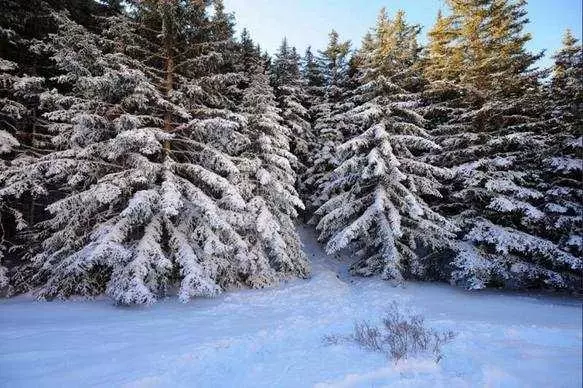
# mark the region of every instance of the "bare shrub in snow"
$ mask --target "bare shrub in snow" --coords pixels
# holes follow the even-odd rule
[[[325,335],[323,338],[323,343],[326,345],[337,345],[345,341],[346,339],[345,337],[340,335],[334,334],[328,334],[330,335]]]
[[[380,352],[384,352],[382,334],[380,329],[372,325],[366,321],[359,322],[355,322],[354,327],[354,332],[351,337],[357,343],[361,346],[369,350]]]
[[[397,303],[393,302],[382,319],[382,324],[379,328],[366,321],[355,322],[353,334],[347,336],[329,335],[323,338],[326,344],[333,345],[345,341],[354,342],[366,349],[385,354],[391,359],[396,361],[414,356],[431,354],[438,363],[442,357],[441,349],[443,345],[449,342],[455,337],[455,333],[451,331],[439,332],[426,326],[424,316],[417,314],[412,314],[406,311]]]

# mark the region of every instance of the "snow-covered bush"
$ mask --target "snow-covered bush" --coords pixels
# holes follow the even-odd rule
[[[382,319],[380,326],[376,326],[367,321],[360,321],[355,323],[353,333],[348,336],[340,336],[334,335],[325,337],[324,341],[329,344],[336,344],[344,341],[353,342],[368,350],[385,354],[392,360],[396,361],[418,356],[431,355],[437,363],[442,359],[442,347],[455,338],[455,333],[451,331],[440,332],[427,327],[423,316],[419,314],[413,314],[409,312],[396,302],[393,302]]]

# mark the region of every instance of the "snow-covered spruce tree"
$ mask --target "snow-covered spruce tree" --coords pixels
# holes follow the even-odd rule
[[[579,257],[583,256],[583,190],[582,183],[583,163],[581,159],[583,151],[582,129],[583,125],[583,61],[581,45],[568,30],[564,36],[562,49],[554,56],[553,78],[549,89],[552,114],[556,124],[550,127],[550,132],[547,138],[547,156],[543,159],[544,177],[545,210],[547,215],[542,232],[563,249]]]
[[[25,159],[35,158],[51,151],[53,147],[50,140],[52,135],[46,131],[43,107],[40,103],[40,94],[53,87],[59,87],[50,81],[56,71],[44,41],[48,34],[56,31],[57,23],[52,16],[53,12],[66,10],[74,20],[96,27],[92,21],[92,15],[106,15],[112,11],[113,0],[106,5],[90,0],[60,1],[52,0],[32,0],[28,1],[0,0],[0,90],[0,163],[1,167],[17,163]],[[0,240],[0,251],[4,252],[4,260],[10,268],[14,268],[27,245],[26,241],[19,238],[17,232],[45,218],[44,208],[47,203],[33,193],[28,193],[15,200],[5,199],[0,202],[0,222],[2,229]]]
[[[456,32],[453,28],[453,17],[444,17],[440,9],[435,23],[428,33],[429,42],[424,52],[423,63],[424,88],[422,94],[422,107],[421,112],[428,123],[428,129],[434,140],[442,148],[427,155],[425,160],[440,167],[451,168],[472,160],[476,157],[475,150],[472,146],[478,139],[473,127],[473,121],[477,110],[481,108],[485,101],[484,93],[480,93],[475,87],[461,83],[458,72],[464,59],[460,56],[461,52],[455,49],[454,42],[456,38]],[[463,205],[450,196],[454,189],[455,179],[444,183],[444,196],[431,202],[433,208],[443,214],[454,215]],[[448,278],[450,274],[442,274]]]
[[[353,98],[357,106],[345,113],[345,120],[358,122],[361,133],[339,146],[341,163],[331,174],[324,189],[332,197],[316,211],[322,217],[317,226],[321,239],[327,241],[327,251],[333,253],[350,246],[358,247],[361,258],[352,268],[353,273],[363,275],[381,274],[384,279],[400,280],[406,277],[422,277],[430,263],[426,263],[420,255],[423,248],[435,248],[447,243],[452,236],[453,226],[428,206],[422,197],[428,195],[439,196],[440,179],[449,176],[449,171],[421,161],[420,155],[438,147],[429,137],[425,129],[425,121],[415,110],[419,97],[405,88],[414,84],[417,49],[415,41],[419,27],[407,25],[402,11],[390,20],[383,9],[380,15],[369,52],[364,53],[366,60],[363,64],[363,82]]]
[[[544,131],[550,125],[537,81],[538,73],[531,67],[539,56],[528,53],[523,47],[530,37],[522,32],[526,22],[523,2],[499,0],[485,1],[464,1],[450,0],[451,11],[450,22],[435,27],[433,39],[441,39],[446,42],[430,44],[430,48],[443,51],[444,46],[451,60],[443,62],[440,55],[429,55],[428,78],[443,85],[453,81],[456,88],[466,95],[461,106],[456,102],[458,91],[445,103],[461,111],[455,112],[435,129],[436,134],[449,134],[442,143],[443,149],[434,159],[443,166],[452,167],[457,174],[454,184],[450,188],[452,203],[448,207],[462,228],[458,254],[453,261],[452,282],[471,288],[482,288],[488,286],[501,286],[517,288],[533,286],[567,287],[572,288],[576,282],[574,275],[580,268],[582,262],[539,234],[540,226],[546,218],[537,150],[545,146]]]
[[[0,75],[2,83],[2,94],[7,96],[2,98],[2,109],[0,112],[0,121],[1,125],[0,134],[0,155],[5,156],[12,153],[19,145],[16,135],[18,131],[16,122],[20,121],[24,115],[28,113],[26,106],[14,100],[13,93],[14,86],[18,79],[14,74],[18,66],[16,63],[6,59],[0,59],[0,71],[3,71]],[[10,32],[3,32],[6,34],[10,34]]]
[[[259,46],[255,44],[247,29],[243,29],[240,39],[239,52],[237,63],[239,71],[240,71],[248,75],[253,73],[257,66],[261,65],[265,67],[266,66],[261,56],[261,50]],[[249,82],[247,75],[246,84],[247,86]]]
[[[302,80],[300,68],[300,58],[296,51],[296,49],[288,44],[287,39],[284,39],[276,54],[271,66],[271,83],[274,88],[276,99],[281,110],[281,115],[283,119],[283,125],[289,128],[291,132],[290,137],[290,144],[292,153],[298,158],[299,164],[293,168],[299,172],[304,169],[304,165],[309,158],[311,146],[314,140],[312,130],[310,123],[309,111],[303,104],[306,100],[305,90]]]
[[[302,77],[304,84],[306,100],[305,102],[308,107],[311,127],[314,127],[315,121],[318,116],[317,108],[324,100],[326,89],[326,82],[318,59],[313,53],[311,47],[308,47],[302,59]]]
[[[551,95],[554,106],[553,113],[554,117],[566,126],[570,132],[575,133],[577,129],[581,129],[583,118],[580,113],[583,108],[583,82],[582,78],[583,72],[583,60],[581,52],[581,43],[575,38],[570,30],[567,30],[563,38],[563,46],[560,51],[556,53],[554,57],[555,61],[553,68],[553,76],[551,84]]]
[[[311,47],[308,47],[302,60],[302,78],[305,90],[303,105],[308,109],[309,122],[313,135],[312,144],[309,145],[310,151],[306,161],[305,170],[299,178],[298,185],[298,189],[302,198],[309,206],[309,198],[313,192],[313,183],[311,170],[315,158],[317,158],[319,153],[319,142],[320,138],[316,132],[316,123],[322,114],[322,110],[326,101],[326,91],[324,75],[321,70],[319,61],[313,53]],[[304,213],[307,217],[311,213],[310,209]]]
[[[445,17],[440,8],[435,22],[428,33],[428,43],[425,50],[424,74],[427,79],[432,80],[438,80],[459,81],[459,72],[462,66],[463,57],[460,56],[463,54],[460,50],[454,50],[453,42],[456,37],[456,32],[453,27],[454,21],[452,17]]]
[[[338,166],[338,159],[336,153],[337,146],[343,142],[345,134],[348,135],[346,128],[346,123],[340,115],[352,107],[347,101],[349,96],[348,83],[348,59],[351,45],[349,41],[341,41],[337,31],[332,31],[329,35],[329,41],[325,50],[319,53],[318,62],[319,70],[323,77],[324,88],[324,95],[312,109],[314,125],[313,126],[317,141],[309,163],[309,166],[302,180],[309,208],[311,213],[329,199],[328,195],[319,188],[325,186],[325,180],[329,177],[329,173]],[[311,221],[316,222],[317,216]]]
[[[254,271],[258,275],[252,275],[252,285],[261,286],[274,282],[276,273],[306,277],[309,272],[307,259],[301,249],[299,238],[295,229],[294,220],[297,216],[297,209],[305,208],[294,187],[297,178],[291,162],[296,158],[289,150],[290,129],[282,125],[274,95],[263,66],[260,62],[250,74],[250,85],[245,91],[241,110],[247,115],[247,132],[251,142],[243,155],[248,175],[246,195],[251,224],[252,254],[257,257],[256,261],[263,269]]]
[[[554,59],[553,73],[551,85],[551,97],[553,104],[553,116],[566,127],[568,131],[574,134],[583,127],[583,119],[581,112],[583,109],[583,68],[582,47],[580,42],[575,38],[570,30],[566,30],[563,39],[563,46],[560,51],[555,54]]]
[[[543,54],[525,53],[525,44],[531,39],[531,35],[523,31],[528,21],[526,17],[526,0],[445,0],[449,8],[448,16],[438,19],[438,24],[434,28],[434,38],[440,38],[450,42],[446,50],[449,60],[443,61],[441,79],[460,81],[465,85],[471,85],[479,91],[494,91],[507,95],[520,96],[522,91],[537,84],[540,73],[531,67]]]
[[[249,142],[237,129],[244,120],[228,110],[209,107],[226,99],[219,95],[219,86],[228,82],[212,72],[221,55],[212,51],[213,41],[210,35],[196,35],[213,27],[202,2],[171,2],[143,1],[136,4],[136,17],[133,21],[122,17],[111,20],[109,38],[103,41],[69,20],[61,18],[60,32],[53,37],[54,60],[63,73],[59,80],[69,85],[68,94],[48,93],[42,103],[54,109],[46,115],[56,136],[54,140],[62,149],[33,162],[14,167],[2,174],[2,197],[22,195],[31,176],[43,176],[47,182],[67,188],[67,195],[47,207],[53,217],[37,225],[34,241],[38,242],[22,272],[21,288],[37,288],[38,296],[47,298],[98,294],[104,291],[119,303],[151,303],[177,285],[180,299],[184,301],[198,295],[213,295],[227,287],[244,283],[254,267],[244,239],[238,232],[245,224],[245,202],[233,181],[239,172],[231,157],[220,149],[242,147]]]
[[[0,112],[0,170],[6,167],[7,159],[13,159],[16,150],[20,144],[16,137],[21,127],[23,116],[27,115],[29,111],[25,105],[17,100],[14,86],[19,79],[15,74],[18,67],[17,63],[5,58],[6,48],[3,46],[13,43],[12,37],[16,34],[12,30],[2,29],[0,31],[3,57],[0,60],[0,101],[1,105]],[[15,224],[23,228],[25,224],[21,213],[14,204],[11,204],[6,201],[0,201],[0,224],[1,228],[0,239],[0,290],[9,284],[8,269],[5,263],[5,255],[8,249],[15,230],[7,230],[10,225],[15,225],[14,220],[21,220]]]
[[[46,145],[46,139],[41,132],[42,123],[40,119],[39,95],[45,90],[45,76],[50,71],[40,38],[53,28],[54,23],[49,16],[51,8],[44,2],[35,0],[25,2],[1,0],[0,7],[3,11],[0,15],[0,170],[4,169],[16,160],[23,158],[32,158],[42,152]],[[28,222],[34,222],[36,206],[34,200],[28,196],[18,201],[0,200],[0,289],[8,284],[8,267],[13,267],[16,256],[14,249],[20,245],[17,236],[17,232],[24,229]]]
[[[52,16],[52,12],[66,9],[79,19],[87,19],[92,12],[106,12],[107,8],[101,8],[93,0],[77,0],[73,2],[67,2],[35,0],[28,1],[0,0],[0,9],[4,10],[0,16],[0,157],[4,160],[13,158],[17,156],[13,151],[18,143],[22,147],[19,151],[31,154],[42,152],[49,144],[46,134],[42,130],[42,124],[39,95],[47,89],[46,79],[51,76],[54,70],[42,40],[56,29],[56,22]]]
[[[474,141],[462,152],[453,151],[455,155],[469,160],[454,167],[458,177],[451,196],[455,203],[456,218],[462,228],[463,239],[458,247],[459,253],[453,262],[455,270],[452,275],[452,281],[469,288],[482,288],[488,286],[502,286],[516,288],[539,286],[562,288],[575,286],[576,280],[573,276],[581,266],[580,260],[564,251],[557,245],[538,233],[541,223],[545,222],[544,194],[540,189],[541,180],[538,159],[533,150],[544,148],[544,139],[540,134],[546,127],[547,122],[532,118],[544,114],[542,101],[530,96],[528,105],[536,109],[527,110],[523,104],[527,99],[488,102],[477,111],[472,123]]]
[[[451,169],[461,164],[475,159],[477,150],[475,143],[479,136],[474,129],[474,119],[477,111],[482,105],[484,101],[483,95],[473,88],[465,88],[461,85],[450,81],[439,80],[428,82],[426,89],[422,92],[422,107],[419,111],[427,121],[427,129],[434,140],[441,148],[426,155],[424,160],[436,166]],[[443,182],[442,197],[432,199],[430,203],[433,209],[446,216],[453,216],[467,205],[452,196],[459,189],[460,181],[460,176],[455,173],[451,178]],[[439,275],[445,279],[449,278],[450,273],[443,273]]]

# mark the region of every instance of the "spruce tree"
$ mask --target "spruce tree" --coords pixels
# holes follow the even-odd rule
[[[485,95],[474,86],[461,83],[459,75],[463,60],[462,51],[456,49],[457,32],[453,27],[453,17],[444,17],[440,9],[435,23],[428,33],[429,40],[423,56],[423,68],[424,86],[422,96],[422,114],[428,122],[428,128],[436,143],[440,145],[441,149],[426,156],[427,160],[440,167],[453,168],[458,165],[466,162],[474,157],[474,151],[471,147],[477,139],[473,126],[473,121],[476,111],[485,103]],[[459,210],[461,204],[450,196],[446,195],[432,203],[433,207],[450,215]],[[443,189],[452,194],[454,190],[453,184],[457,181],[449,181]]]
[[[276,273],[283,275],[307,276],[309,272],[307,260],[302,250],[298,235],[295,229],[294,220],[297,216],[297,210],[304,207],[294,187],[296,175],[292,167],[295,156],[290,153],[289,146],[290,129],[282,125],[272,88],[262,66],[258,64],[250,75],[250,86],[245,91],[242,108],[248,119],[248,135],[251,141],[250,145],[243,155],[247,162],[250,186],[247,191],[248,206],[252,223],[251,228],[254,242],[251,252],[260,259],[256,261],[269,270],[257,271],[259,278],[255,276],[251,282],[255,285],[266,285],[274,281]]]
[[[12,151],[17,143],[22,146],[21,152],[42,152],[43,148],[49,146],[46,134],[42,132],[42,112],[39,100],[40,94],[54,86],[48,80],[53,74],[54,70],[43,40],[48,34],[54,32],[57,27],[55,18],[51,15],[55,12],[67,12],[71,18],[80,23],[85,22],[89,24],[93,14],[99,15],[105,12],[94,2],[90,0],[59,1],[45,0],[19,1],[1,0],[0,8],[5,11],[0,16],[0,100],[2,104],[0,111],[0,122],[3,128],[0,133],[0,154],[3,159],[10,159],[16,156]]]
[[[383,278],[400,280],[407,276],[423,276],[428,264],[420,257],[421,247],[434,248],[447,243],[452,227],[443,217],[432,211],[423,198],[428,195],[439,196],[440,179],[449,175],[448,171],[421,161],[418,156],[438,146],[431,140],[425,128],[426,122],[415,110],[418,97],[410,90],[416,84],[417,26],[408,25],[404,19],[404,13],[399,12],[393,20],[382,10],[365,57],[362,84],[352,98],[355,106],[343,115],[345,121],[356,121],[361,132],[339,146],[340,164],[332,172],[323,189],[331,198],[315,212],[321,217],[317,227],[320,232],[320,239],[327,241],[327,252],[333,253],[350,246],[358,246],[361,259],[351,268],[354,273],[362,275],[382,274]]]
[[[326,90],[326,83],[319,59],[312,52],[311,47],[308,47],[303,58],[302,69],[302,75],[305,91],[305,100],[303,105],[307,107],[309,114],[309,123],[313,129],[320,114],[319,109],[321,105],[325,100]]]
[[[302,69],[302,76],[304,80],[307,93],[311,96],[318,98],[323,98],[323,90],[325,86],[325,80],[318,60],[312,51],[311,47],[308,47],[303,58]]]
[[[582,48],[580,42],[575,38],[570,30],[566,30],[563,39],[563,46],[560,51],[555,54],[552,78],[551,83],[551,97],[553,104],[553,116],[565,126],[572,134],[576,134],[577,129],[583,125],[583,118],[581,114],[583,107],[583,61],[581,52]]]
[[[453,43],[456,38],[456,32],[453,28],[453,18],[443,16],[441,9],[440,9],[434,24],[428,33],[428,42],[426,50],[424,74],[427,79],[432,80],[459,81],[459,73],[462,69],[463,53],[461,50],[456,50]]]
[[[245,74],[253,74],[256,70],[258,66],[265,66],[259,46],[255,44],[249,33],[247,29],[243,29],[240,39],[240,53],[237,62],[239,70]],[[246,83],[249,83],[248,79]]]
[[[453,281],[470,288],[482,288],[486,286],[502,286],[516,288],[543,286],[560,288],[573,286],[572,272],[580,266],[580,261],[537,233],[539,226],[546,218],[543,197],[540,187],[541,178],[539,170],[538,157],[533,150],[544,147],[544,138],[541,134],[547,126],[547,122],[533,117],[544,116],[542,100],[530,97],[530,106],[535,108],[527,111],[521,103],[525,101],[505,100],[486,103],[473,114],[472,122],[473,140],[460,155],[468,160],[454,167],[458,179],[453,188],[452,198],[459,204],[456,216],[463,230],[463,240],[459,247],[460,251],[454,262]]]
[[[46,78],[51,75],[50,63],[41,39],[54,29],[54,21],[51,15],[52,10],[46,2],[33,0],[28,2],[1,0],[0,7],[3,11],[0,15],[0,171],[21,159],[35,158],[38,154],[43,154],[47,145],[48,134],[44,131],[41,115],[40,96],[47,88]],[[18,249],[27,243],[18,239],[17,232],[22,231],[37,218],[39,205],[31,195],[15,200],[0,200],[0,288],[8,284],[8,267],[13,268],[17,261]]]
[[[291,151],[298,158],[299,164],[295,168],[298,172],[303,170],[304,166],[310,155],[310,145],[313,141],[313,135],[309,120],[309,111],[303,104],[306,100],[304,87],[301,76],[300,65],[300,58],[297,53],[295,48],[290,46],[285,38],[284,39],[271,65],[271,80],[283,120],[283,125],[291,129]]]
[[[441,22],[446,24],[438,27],[449,39],[454,41],[449,49],[451,66],[447,67],[447,79],[460,81],[473,86],[480,90],[494,91],[504,95],[519,95],[525,89],[536,84],[539,73],[531,68],[543,53],[534,55],[525,51],[524,46],[531,39],[531,35],[522,31],[528,22],[526,8],[526,0],[447,0],[451,14]]]
[[[119,303],[151,303],[177,285],[180,299],[185,301],[194,296],[215,294],[227,287],[246,284],[254,277],[263,275],[247,272],[264,269],[253,263],[242,231],[247,221],[246,204],[238,184],[240,172],[232,156],[249,145],[249,140],[243,133],[244,117],[229,111],[230,93],[223,88],[240,78],[224,71],[225,61],[220,61],[221,49],[232,37],[218,37],[221,25],[215,26],[201,2],[176,3],[172,2],[142,1],[135,7],[136,19],[130,20],[122,16],[110,20],[107,37],[104,41],[68,19],[61,17],[60,32],[51,39],[54,62],[63,73],[57,80],[67,85],[64,93],[52,92],[43,96],[43,103],[51,109],[46,115],[59,150],[40,158],[3,171],[0,178],[4,186],[0,194],[4,198],[21,196],[39,176],[46,185],[59,185],[64,193],[47,207],[51,217],[35,226],[29,260],[16,277],[21,289],[36,287],[39,296],[47,298],[98,294],[104,291]]]
[[[543,161],[544,180],[545,208],[548,216],[543,226],[542,232],[563,249],[580,258],[583,254],[583,230],[582,226],[583,210],[582,163],[581,159],[583,148],[581,130],[583,126],[583,62],[581,45],[568,30],[563,39],[563,47],[554,57],[553,75],[549,90],[549,98],[555,125],[551,126],[547,139],[546,156]]]
[[[541,177],[536,150],[545,144],[544,131],[549,125],[549,118],[545,111],[543,96],[537,78],[539,73],[531,68],[539,56],[528,53],[524,46],[530,37],[522,32],[527,21],[523,2],[499,0],[485,1],[464,1],[450,0],[451,19],[435,28],[441,32],[429,37],[441,41],[431,45],[426,74],[431,81],[430,90],[438,91],[440,87],[450,96],[441,101],[441,108],[445,107],[445,118],[436,107],[430,108],[435,134],[442,135],[443,150],[432,159],[446,167],[452,167],[456,173],[456,179],[450,189],[453,204],[448,204],[450,213],[462,228],[461,239],[453,266],[452,281],[470,288],[480,288],[491,285],[519,288],[532,286],[573,287],[573,273],[582,264],[554,243],[544,238],[539,231],[546,217],[542,193],[540,189]],[[450,50],[451,61],[442,62],[439,53],[430,53],[444,48]]]
[[[341,41],[338,33],[333,30],[329,35],[327,48],[319,53],[318,65],[322,78],[324,95],[312,109],[314,131],[317,141],[310,163],[303,180],[306,192],[309,193],[307,200],[311,209],[315,210],[329,199],[328,195],[320,189],[324,184],[331,171],[339,165],[335,149],[342,143],[345,135],[352,135],[341,115],[352,106],[346,103],[349,99],[348,80],[348,63],[351,45],[349,41]]]

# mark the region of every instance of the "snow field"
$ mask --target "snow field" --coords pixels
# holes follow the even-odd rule
[[[336,387],[404,386],[411,387],[581,387],[582,327],[581,302],[574,299],[491,292],[468,292],[442,284],[412,283],[396,288],[379,279],[352,278],[346,274],[346,264],[324,255],[309,229],[300,230],[306,251],[313,264],[313,278],[293,281],[274,289],[234,291],[212,299],[197,299],[184,305],[175,298],[166,299],[150,307],[128,308],[113,307],[111,300],[55,302],[38,302],[22,297],[0,301],[0,387],[61,387],[84,386],[122,387]],[[377,323],[386,307],[393,299],[423,314],[429,327],[457,331],[457,337],[443,348],[444,357],[438,365],[427,359],[411,359],[394,364],[382,355],[365,351],[352,344],[324,345],[321,338],[327,334],[350,334],[354,321],[364,319]]]

